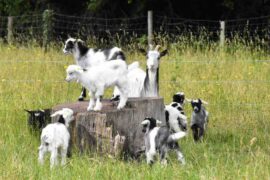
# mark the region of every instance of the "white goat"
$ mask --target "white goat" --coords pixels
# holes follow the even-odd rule
[[[92,66],[100,64],[98,63],[103,63],[103,62],[112,60],[119,59],[125,60],[125,56],[123,52],[120,48],[116,47],[105,49],[100,49],[88,48],[83,41],[79,39],[69,38],[65,41],[65,45],[63,51],[66,54],[72,54],[74,57],[76,64],[80,66],[84,69],[89,67]],[[86,96],[86,90],[87,89],[83,88],[80,96],[77,100],[82,101]]]
[[[135,62],[130,65],[129,66],[128,74],[129,86],[129,93],[128,97],[158,97],[159,95],[159,68],[160,58],[165,55],[167,54],[167,50],[165,50],[161,52],[158,51],[160,47],[158,44],[154,50],[152,46],[150,46],[150,50],[147,52],[141,48],[140,51],[146,54],[147,58],[147,65],[146,72],[139,68],[138,62]],[[119,91],[118,93],[116,88],[115,90],[112,99],[117,99],[119,96]]]
[[[85,87],[89,90],[90,100],[89,105],[87,109],[89,111],[91,110],[98,111],[102,109],[102,105],[100,101],[104,93],[105,88],[115,85],[119,90],[121,94],[119,103],[117,109],[121,109],[125,106],[127,99],[128,91],[127,68],[126,63],[122,60],[115,60],[113,61],[105,62],[87,69],[83,69],[77,65],[70,65],[67,69],[67,75],[66,79],[68,82],[74,80],[81,83]],[[96,102],[94,101],[96,97]]]
[[[144,136],[146,151],[145,150],[147,160],[147,164],[153,164],[154,160],[154,156],[158,153],[156,152],[159,151],[161,164],[167,165],[166,155],[168,151],[168,150],[177,148],[174,145],[178,145],[177,141],[185,136],[186,136],[186,132],[178,131],[180,132],[175,133],[170,131],[170,128],[167,126],[157,127],[158,124],[162,124],[160,123],[162,122],[151,117],[149,118],[145,118],[143,122],[141,123],[143,126],[143,130],[142,130],[145,134]],[[185,164],[185,161],[183,156],[181,152],[179,150],[178,153],[179,158],[178,156],[179,161],[183,164]]]
[[[69,124],[74,118],[73,114],[73,110],[72,110],[68,108],[62,108],[64,109],[58,111],[51,115],[51,118],[55,116],[60,115],[58,122],[49,124],[43,129],[41,135],[40,140],[41,138],[41,144],[39,148],[39,155],[38,159],[41,165],[42,164],[44,163],[44,156],[46,152],[50,152],[51,153],[50,162],[50,166],[51,168],[55,165],[57,164],[57,160],[58,150],[60,147],[61,151],[61,156],[62,158],[61,163],[63,166],[66,162],[66,156],[67,154],[70,137],[70,135],[68,129]]]

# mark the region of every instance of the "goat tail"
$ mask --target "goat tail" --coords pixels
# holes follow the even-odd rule
[[[175,142],[182,138],[186,136],[188,134],[186,132],[180,131],[181,132],[174,133],[169,136],[168,140],[169,144],[171,142]]]
[[[139,68],[139,63],[140,62],[136,61],[134,62],[129,65],[128,66],[128,71],[130,71],[136,68]]]

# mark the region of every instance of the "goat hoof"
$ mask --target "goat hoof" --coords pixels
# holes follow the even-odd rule
[[[88,106],[87,111],[91,111],[95,109],[93,107],[89,107]]]
[[[84,98],[83,97],[79,97],[78,100],[79,101],[84,101]]]

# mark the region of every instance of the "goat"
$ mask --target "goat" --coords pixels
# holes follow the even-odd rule
[[[68,38],[65,43],[64,48],[63,50],[64,54],[72,54],[74,57],[76,64],[80,66],[84,69],[98,64],[103,62],[117,59],[121,59],[125,62],[125,56],[123,52],[120,48],[116,47],[105,49],[99,49],[89,48],[85,45],[83,41],[79,39],[69,38]],[[83,86],[82,91],[80,96],[78,99],[79,101],[83,101],[86,96],[86,90]]]
[[[158,51],[160,47],[158,44],[154,50],[152,46],[151,45],[149,50],[147,53],[144,49],[140,49],[140,51],[146,54],[147,60],[147,65],[146,72],[145,72],[141,69],[138,66],[138,62],[136,62],[130,65],[133,68],[129,68],[128,73],[129,85],[129,89],[130,89],[128,97],[158,97],[159,95],[159,68],[160,58],[166,55],[167,54],[167,50],[165,50],[161,52]],[[112,99],[113,100],[117,99],[119,97],[119,93],[116,91],[114,91]]]
[[[61,149],[61,163],[63,166],[66,162],[66,157],[68,149],[69,142],[70,136],[68,129],[69,124],[74,118],[73,114],[73,110],[72,110],[68,108],[62,108],[64,109],[58,111],[51,115],[51,118],[55,116],[60,115],[58,122],[49,124],[43,129],[40,138],[41,140],[41,144],[39,148],[39,155],[38,159],[40,164],[44,164],[44,156],[46,152],[50,152],[51,153],[50,162],[50,167],[53,168],[53,166],[57,164],[57,161],[58,149]]]
[[[203,137],[208,123],[208,118],[209,114],[208,112],[203,105],[204,104],[206,104],[207,106],[208,103],[200,99],[194,99],[190,101],[193,111],[191,117],[191,123],[190,125],[193,132],[193,137],[195,142],[202,140]]]
[[[26,112],[28,112],[28,124],[31,130],[37,131],[41,132],[41,131],[47,124],[51,123],[51,117],[50,119],[51,109],[47,109],[31,110],[27,110],[25,109]]]
[[[175,142],[187,135],[186,134],[186,132],[180,131],[176,133],[171,132],[169,127],[165,126],[157,127],[158,124],[161,124],[161,121],[154,119],[156,118],[150,117],[146,117],[141,123],[143,126],[142,132],[145,133],[144,138],[146,150],[145,152],[146,154],[147,164],[151,164],[150,165],[154,163],[154,157],[157,153],[157,149],[159,151],[161,164],[165,165],[167,164],[166,155],[169,149],[174,149]],[[180,161],[181,161],[183,165],[185,163],[183,155],[179,150],[178,155],[178,157]]]
[[[167,125],[173,132],[186,131],[187,131],[187,117],[186,117],[180,104],[174,102],[169,105],[166,105],[165,108],[165,117]]]
[[[119,60],[115,60],[113,61],[105,62],[99,65],[94,66],[87,69],[83,69],[77,65],[69,65],[66,71],[67,73],[66,81],[70,82],[76,80],[89,90],[90,100],[87,110],[90,111],[90,110],[99,111],[102,109],[102,105],[100,101],[104,93],[105,88],[115,85],[119,90],[121,94],[119,103],[117,109],[122,109],[125,105],[127,100],[128,92],[127,68],[125,61]],[[96,102],[94,101],[96,97]]]

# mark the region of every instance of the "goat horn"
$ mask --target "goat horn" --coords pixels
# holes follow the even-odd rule
[[[188,102],[191,102],[193,100],[186,98],[184,99]]]
[[[149,44],[149,50],[153,50],[153,48],[154,48],[152,44]]]
[[[157,45],[155,49],[155,51],[157,51],[162,47],[159,45]]]

